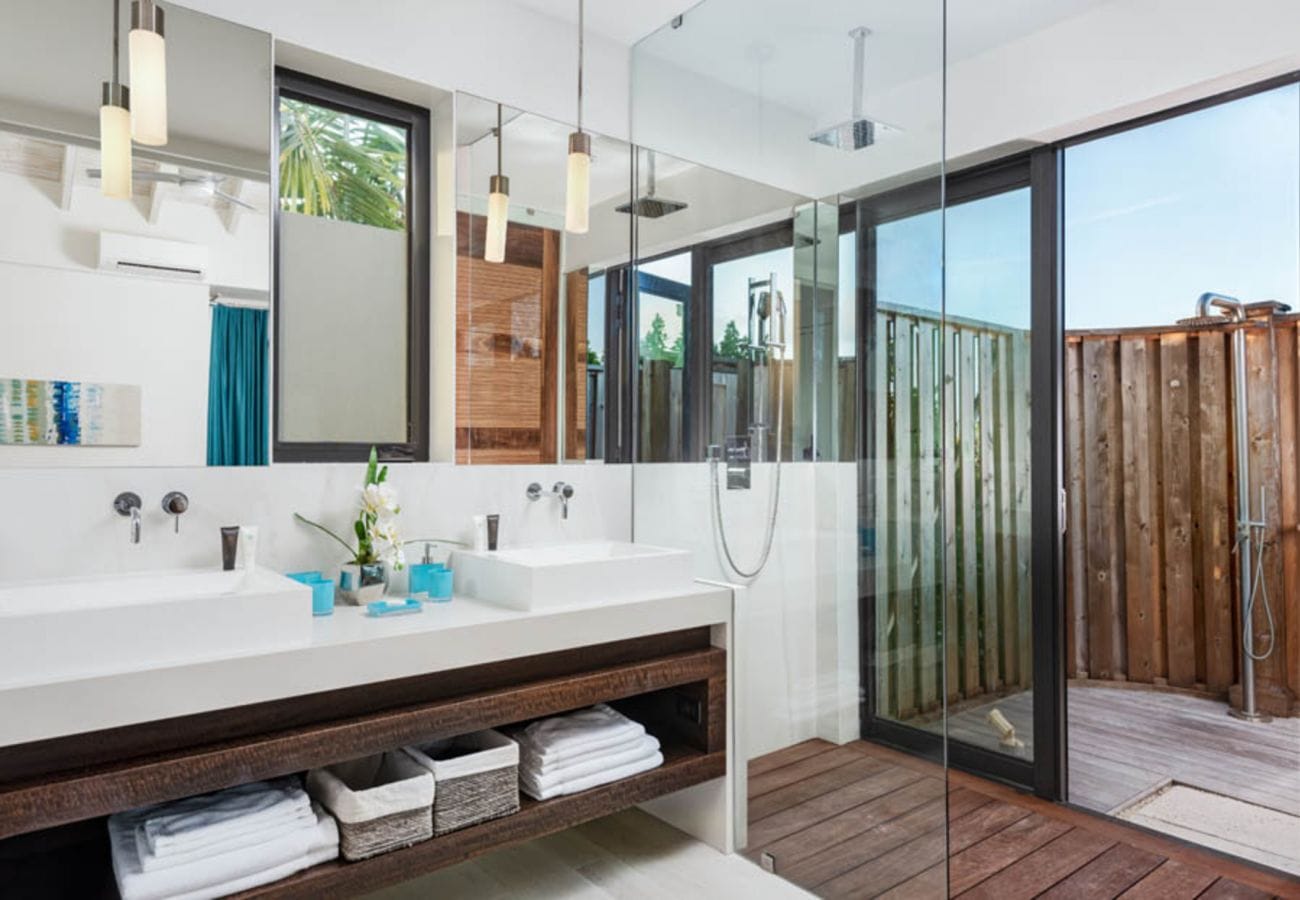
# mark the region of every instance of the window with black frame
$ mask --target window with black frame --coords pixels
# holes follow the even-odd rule
[[[373,445],[385,460],[428,460],[429,111],[345,86],[281,69],[276,71],[277,192],[275,274],[275,460],[280,461],[341,461],[365,459]]]

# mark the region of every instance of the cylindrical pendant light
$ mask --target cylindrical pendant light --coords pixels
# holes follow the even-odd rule
[[[577,130],[569,136],[566,190],[566,204],[565,227],[568,232],[582,234],[588,232],[589,189],[591,150],[591,138],[582,129],[584,32],[584,0],[578,0],[579,9],[578,20],[578,59]]]
[[[503,124],[501,104],[497,104],[496,146],[497,152],[497,172],[490,179],[484,254],[485,262],[500,263],[504,261],[509,207],[509,179],[502,174],[502,158]]]
[[[132,4],[131,27],[129,34],[129,83],[134,98],[131,113],[133,138],[139,143],[150,146],[166,145],[168,138],[166,64],[164,32],[164,11],[151,0],[135,0]]]
[[[118,199],[129,199],[132,194],[132,156],[130,102],[129,90],[119,82],[119,30],[120,0],[114,0],[112,37],[113,57],[112,81],[102,82],[102,102],[100,114],[101,191],[105,196]]]

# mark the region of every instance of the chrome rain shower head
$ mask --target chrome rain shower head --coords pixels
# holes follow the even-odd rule
[[[654,151],[648,151],[648,165],[647,194],[615,208],[617,212],[634,215],[643,218],[656,219],[687,208],[688,202],[660,198],[656,196],[655,159]]]
[[[871,31],[864,27],[857,27],[849,33],[854,42],[854,52],[851,119],[814,132],[810,137],[810,141],[834,148],[852,152],[872,146],[880,136],[898,129],[867,117],[863,111],[863,98],[865,71],[865,42]]]

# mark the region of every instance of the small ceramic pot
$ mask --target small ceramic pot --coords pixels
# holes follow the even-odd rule
[[[387,572],[383,562],[362,565],[346,564],[340,567],[338,583],[338,594],[343,601],[349,604],[359,606],[383,598],[387,585]]]

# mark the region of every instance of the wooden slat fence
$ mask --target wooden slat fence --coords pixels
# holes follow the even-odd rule
[[[1219,325],[1067,334],[1065,392],[1067,515],[1066,566],[1067,673],[1068,677],[1167,685],[1224,696],[1240,678],[1240,617],[1235,550],[1236,472],[1230,328]],[[1296,316],[1285,316],[1247,328],[1247,350],[1251,496],[1257,516],[1261,488],[1267,500],[1263,572],[1275,622],[1277,649],[1256,667],[1258,702],[1272,714],[1290,714],[1300,685],[1300,505],[1296,448],[1300,363]],[[1257,652],[1267,649],[1265,616],[1259,603],[1254,618]]]
[[[876,423],[875,448],[866,462],[871,472],[874,528],[867,544],[874,565],[878,713],[900,719],[932,711],[949,701],[1030,686],[1029,337],[1025,331],[903,308],[881,309],[875,324],[871,385],[864,411]]]

